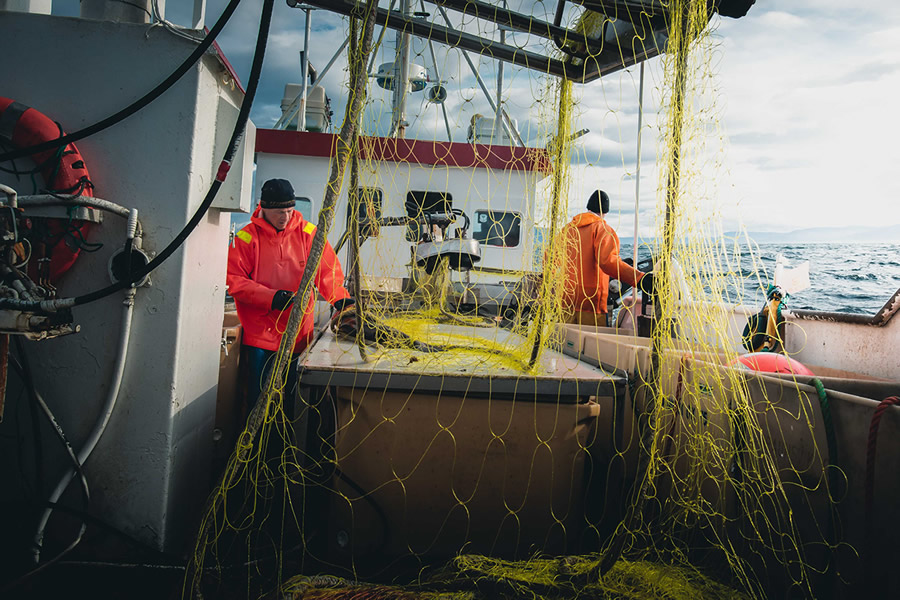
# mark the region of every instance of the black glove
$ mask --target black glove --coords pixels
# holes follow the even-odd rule
[[[351,298],[336,301],[333,305],[334,312],[332,316],[330,326],[332,331],[339,335],[351,337],[356,335],[358,328],[356,317],[355,301]]]
[[[282,311],[293,303],[293,299],[294,293],[287,290],[278,290],[275,294],[272,301],[271,309],[274,310]]]
[[[653,296],[655,293],[655,287],[654,276],[653,272],[648,272],[643,275],[638,284],[640,291],[647,296]]]

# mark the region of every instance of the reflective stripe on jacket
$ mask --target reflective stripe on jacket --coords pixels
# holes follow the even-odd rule
[[[249,224],[237,232],[228,256],[227,281],[229,293],[234,299],[243,330],[243,344],[269,350],[277,350],[286,327],[291,307],[281,311],[270,309],[277,290],[297,291],[317,228],[295,211],[284,230],[278,231],[263,218],[258,206]],[[349,293],[343,286],[343,273],[332,246],[326,241],[321,260],[314,282],[318,292],[329,304],[348,297]],[[312,293],[302,321],[294,351],[301,352],[311,339],[313,328],[313,311],[316,294]]]
[[[601,215],[591,212],[586,212],[576,216],[563,228],[562,235],[565,251],[565,282],[563,292],[564,306],[569,310],[592,311],[598,313],[606,313],[609,281],[612,278],[634,287],[644,274],[620,260],[619,251],[620,246],[618,236]]]

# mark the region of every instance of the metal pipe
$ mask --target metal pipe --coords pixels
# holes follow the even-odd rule
[[[301,62],[302,80],[301,102],[300,100],[298,131],[305,131],[307,98],[309,77],[308,67],[309,59],[309,38],[311,34],[311,16],[312,8],[306,6],[305,10],[306,16],[305,23],[304,48]]]
[[[427,42],[434,70],[435,77],[439,85],[441,82],[440,70],[437,63],[432,40],[428,38]],[[446,108],[445,103],[441,101],[440,105],[448,137],[448,141],[452,142],[452,135]],[[423,13],[426,12],[425,7],[425,0],[420,0]]]
[[[492,97],[478,71],[465,49],[460,49],[460,51],[477,81],[492,110],[496,113],[501,111],[495,103]],[[505,119],[501,119],[501,124],[504,128],[511,139],[517,139],[519,134],[514,135],[513,130]],[[453,26],[444,8],[438,5],[437,8],[449,28]]]
[[[503,61],[498,61],[497,82],[497,95],[496,102],[497,108],[495,114],[495,121],[494,128],[496,129],[498,122],[502,122],[503,116],[501,111],[504,63]],[[501,26],[500,31],[500,43],[505,45],[506,37],[506,31]]]
[[[109,390],[101,414],[77,456],[77,461],[80,465],[84,465],[96,446],[105,431],[115,407],[123,379],[132,327],[132,320],[136,290],[132,287],[125,290],[125,297],[123,301],[122,324],[119,339],[117,357]],[[53,509],[49,507],[42,513],[34,539],[33,557],[35,564],[39,562],[44,533],[48,521]],[[70,469],[59,482],[50,495],[49,502],[56,503],[77,473],[75,469]]]
[[[452,135],[445,102],[440,102],[440,105],[446,130],[448,135],[448,141],[452,143]],[[435,71],[435,76],[440,84],[440,75],[437,64],[432,41],[429,38],[428,45]]]
[[[467,49],[531,69],[581,82],[589,82],[604,74],[622,69],[635,62],[626,55],[624,62],[616,53],[616,64],[599,66],[598,61],[589,61],[583,65],[577,66],[530,51],[489,41],[477,36],[422,20],[400,15],[399,12],[390,12],[383,8],[378,8],[376,15],[377,23],[395,30],[405,30],[414,35],[439,42],[449,46]],[[342,14],[349,15],[354,14],[356,3],[352,0],[308,0],[308,3]]]
[[[302,94],[294,98],[291,104],[288,108],[278,120],[272,128],[278,129],[287,123],[290,123],[297,114],[299,110]],[[337,50],[321,72],[317,76],[316,81],[320,82],[335,63],[337,59],[348,45],[350,39],[348,36]],[[319,86],[318,82],[313,88]]]
[[[0,184],[0,192],[7,194],[7,206],[14,208],[18,208],[18,199],[16,190],[6,185]]]
[[[378,55],[378,51],[380,48],[389,27],[383,26],[378,38],[374,44],[368,61],[367,74],[372,73],[375,61]],[[387,8],[387,15],[392,13],[397,0],[391,0]]]
[[[24,196],[18,198],[18,206],[26,207],[29,206],[63,206],[76,205],[96,208],[116,215],[127,219],[131,217],[132,211],[133,210],[113,202],[99,198],[83,196],[78,196],[61,198],[51,194],[34,195]],[[140,221],[136,221],[136,235],[141,235],[143,230]]]
[[[395,56],[394,73],[393,116],[392,135],[395,131],[398,138],[404,138],[406,127],[406,108],[409,80],[409,63],[410,33],[404,28],[397,32],[397,47]],[[410,0],[401,0],[400,13],[403,17],[408,17],[410,10]]]
[[[18,204],[23,207],[32,206],[60,206],[75,205],[93,207],[112,213],[124,218],[128,218],[130,214],[130,209],[115,203],[98,198],[82,196],[68,197],[63,198],[48,194],[23,196],[18,199]]]
[[[637,137],[636,176],[635,193],[634,235],[633,242],[633,266],[637,269],[638,259],[639,219],[638,214],[639,210],[640,186],[641,158],[642,127],[644,82],[645,68],[644,63],[640,64],[639,107]]]
[[[194,0],[193,14],[192,19],[192,29],[199,30],[203,29],[205,24],[206,4],[206,0]]]
[[[528,15],[509,10],[505,0],[502,8],[479,0],[427,0],[437,6],[449,8],[463,14],[468,14],[480,19],[491,21],[501,26],[548,39],[558,38],[583,42],[593,54],[597,54],[603,49],[601,40],[593,40],[580,33],[536,19]]]

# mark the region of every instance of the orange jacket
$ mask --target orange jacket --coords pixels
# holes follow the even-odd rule
[[[563,289],[564,306],[569,310],[591,311],[598,313],[606,313],[609,281],[611,277],[634,287],[644,274],[623,262],[618,255],[620,246],[618,236],[601,215],[591,212],[585,212],[574,217],[572,221],[564,227],[561,233],[561,240],[565,244],[562,251],[565,257],[565,275]]]
[[[270,309],[277,290],[296,292],[306,265],[316,228],[296,210],[283,231],[278,231],[262,217],[258,206],[249,224],[237,232],[228,256],[227,284],[230,295],[234,298],[243,330],[243,344],[269,350],[277,350],[286,327],[291,307],[281,311]],[[314,282],[319,293],[329,304],[350,297],[343,285],[343,274],[334,250],[327,241]],[[294,352],[301,352],[311,340],[313,328],[313,311],[316,295],[312,294],[301,324]]]

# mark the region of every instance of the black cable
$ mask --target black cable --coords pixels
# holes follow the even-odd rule
[[[37,393],[29,361],[26,354],[20,337],[16,336],[14,341],[18,355],[21,359],[21,364],[15,356],[9,354],[9,363],[26,385],[35,400],[39,404],[72,463],[76,474],[80,477],[82,484],[83,499],[86,511],[89,505],[90,493],[85,474],[70,442],[55,417]]]
[[[76,297],[73,302],[77,306],[91,302],[126,288],[139,281],[170,257],[182,244],[193,231],[206,214],[225,178],[248,120],[253,101],[257,90],[264,59],[273,8],[274,0],[264,0],[257,42],[246,93],[229,143],[215,179],[198,209],[176,238],[151,261],[137,270],[131,277],[91,293]]]
[[[20,508],[52,508],[55,512],[59,512],[74,516],[89,524],[105,530],[124,540],[136,548],[160,557],[170,564],[179,564],[180,558],[175,555],[168,554],[157,549],[99,518],[85,511],[56,502],[45,501],[39,504],[27,502],[0,502],[0,506],[5,510],[14,510]]]
[[[28,392],[29,402],[29,409],[31,420],[35,459],[36,480],[35,483],[35,494],[40,498],[45,497],[43,459],[43,447],[41,435],[39,417],[38,419],[39,404],[35,386],[29,370],[22,369],[19,373],[22,380]],[[14,343],[20,356],[24,356],[19,336],[14,336]],[[9,355],[10,363],[16,367],[20,366],[11,354]]]
[[[230,141],[218,170],[216,178],[198,209],[176,238],[151,261],[137,270],[130,278],[91,293],[76,297],[74,302],[76,306],[91,302],[126,288],[139,281],[170,257],[183,243],[203,218],[214,200],[219,189],[224,181],[249,117],[253,102],[257,89],[264,60],[274,3],[274,0],[264,0],[257,42],[246,92]],[[241,0],[233,0],[234,4]]]
[[[95,134],[131,116],[151,103],[176,83],[200,58],[210,47],[235,11],[241,0],[231,0],[217,21],[206,36],[186,60],[169,76],[144,96],[125,108],[111,116],[78,131],[46,142],[0,154],[0,162],[28,156],[75,142]]]
[[[203,202],[190,220],[179,234],[155,259],[136,273],[132,281],[123,281],[92,293],[75,298],[75,306],[99,299],[127,287],[139,280],[169,257],[184,241],[202,219],[215,197],[224,180],[249,116],[251,106],[257,89],[265,52],[274,4],[274,0],[264,0],[260,22],[258,38],[246,94],[239,113],[229,144],[215,180],[211,186]],[[54,558],[22,576],[1,590],[5,592],[15,588],[56,562],[68,553],[80,542],[84,526],[76,540]],[[228,7],[233,10],[241,0],[232,0]]]
[[[183,569],[187,566],[180,556],[162,551],[140,540],[111,524],[85,511],[56,502],[45,501],[38,505],[28,502],[11,501],[13,502],[0,502],[0,507],[4,510],[13,510],[32,507],[51,508],[55,511],[74,516],[88,523],[106,531],[124,540],[137,549],[159,558],[160,562],[138,565],[123,563],[106,563],[93,561],[80,561],[76,564],[87,566],[98,565],[107,565],[113,567],[125,567],[140,566],[148,568],[172,568]],[[223,564],[218,567],[209,567],[208,570],[239,568],[266,561],[278,559],[277,555],[271,555],[248,561]],[[301,548],[302,544],[287,550],[287,553]],[[66,561],[58,564],[63,565],[74,565],[74,562]]]
[[[86,512],[89,506],[90,498],[88,485],[80,464],[62,429],[49,409],[37,393],[34,384],[29,362],[25,353],[20,337],[16,336],[14,340],[17,351],[22,360],[21,365],[15,356],[10,355],[10,363],[29,388],[34,398],[39,404],[62,442],[80,477],[82,484],[83,497]],[[82,519],[79,530],[74,539],[68,546],[51,559],[31,570],[6,586],[0,591],[5,592],[12,590],[57,562],[79,545],[87,528],[87,521]]]
[[[176,238],[152,260],[145,265],[135,270],[130,278],[122,280],[104,288],[73,298],[75,306],[86,304],[100,299],[131,286],[142,279],[169,258],[183,243],[203,218],[214,200],[219,189],[224,181],[237,148],[238,143],[243,135],[257,89],[264,59],[274,0],[264,0],[259,32],[253,62],[245,96],[229,143],[215,179],[198,209]],[[41,310],[40,302],[28,303],[10,303],[4,299],[0,299],[0,308],[13,308],[21,310]],[[232,0],[232,4],[236,5],[241,0]]]
[[[370,493],[365,490],[351,478],[342,471],[339,467],[335,466],[334,471],[334,475],[349,486],[364,500],[373,508],[382,524],[383,530],[383,536],[380,546],[371,552],[378,555],[388,546],[390,539],[390,523],[386,514]]]

